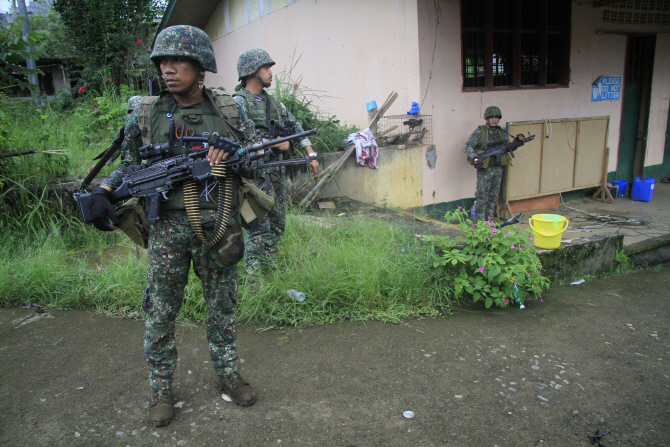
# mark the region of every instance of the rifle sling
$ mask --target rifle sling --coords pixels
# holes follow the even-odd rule
[[[205,94],[223,121],[234,140],[242,146],[244,146],[241,142],[242,137],[243,137],[242,133],[229,122],[229,117],[223,114],[220,109],[212,95],[211,91],[207,89],[203,89]]]
[[[113,142],[111,146],[95,159],[99,158],[99,160],[83,180],[78,190],[81,191],[89,185],[95,178],[112,156],[116,153],[117,149],[120,149],[122,143],[125,137],[125,126],[123,126],[119,132],[116,139]]]

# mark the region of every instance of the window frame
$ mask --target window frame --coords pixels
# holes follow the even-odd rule
[[[539,39],[538,84],[522,84],[522,34],[530,34],[534,32],[521,29],[521,0],[511,0],[514,4],[514,13],[517,19],[512,26],[512,85],[494,86],[494,34],[508,32],[508,29],[494,28],[494,13],[497,0],[482,0],[486,6],[483,10],[487,11],[483,27],[468,27],[464,25],[463,3],[473,0],[461,0],[459,4],[461,18],[461,64],[462,92],[477,91],[489,91],[535,89],[568,88],[570,80],[570,66],[572,15],[572,0],[535,0],[541,3],[541,23],[537,32]],[[465,34],[475,32],[484,33],[484,86],[466,86],[466,61],[465,56],[467,52]],[[558,64],[557,73],[558,83],[547,84],[548,66],[547,60],[549,35],[563,35],[557,54]],[[548,8],[549,1],[565,2],[564,7],[561,11],[563,16],[558,30],[550,30],[547,22]],[[479,67],[475,64],[475,73]],[[476,54],[476,51],[470,53]]]

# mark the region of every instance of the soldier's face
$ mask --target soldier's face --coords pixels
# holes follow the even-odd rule
[[[180,57],[163,57],[160,61],[160,68],[165,82],[170,92],[174,94],[185,94],[193,92],[199,85],[199,81],[200,67],[196,62],[188,58]]]
[[[261,77],[265,83],[271,83],[273,78],[272,73],[271,67],[268,65],[262,67],[257,71],[257,75]]]
[[[493,128],[497,126],[500,120],[500,117],[490,117],[486,119],[486,123],[489,128]]]

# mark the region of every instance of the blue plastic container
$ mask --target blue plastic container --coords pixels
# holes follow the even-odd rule
[[[416,102],[412,102],[412,106],[410,110],[410,111],[407,112],[408,115],[415,115],[419,114],[420,109],[419,108],[419,104]]]
[[[652,196],[655,182],[654,178],[636,177],[635,176],[632,188],[632,200],[635,200],[649,202],[652,200]]]
[[[627,181],[623,181],[617,180],[619,181],[613,181],[612,183],[616,185],[618,185],[618,194],[616,194],[620,197],[628,195],[627,194],[627,187],[628,183]]]
[[[372,110],[377,109],[377,104],[375,100],[373,100],[366,103],[366,105],[367,111],[369,112]]]

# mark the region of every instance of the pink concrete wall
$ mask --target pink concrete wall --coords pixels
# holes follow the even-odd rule
[[[210,35],[220,35],[213,41],[220,73],[207,75],[206,85],[222,85],[231,92],[237,83],[236,62],[239,55],[246,50],[259,47],[265,49],[278,64],[272,70],[277,73],[290,68],[293,54],[301,58],[293,70],[294,79],[302,77],[301,85],[315,91],[315,104],[324,112],[361,127],[367,124],[366,102],[375,99],[380,106],[393,89],[400,94],[389,114],[405,113],[410,107],[412,101],[417,101],[419,72],[417,13],[417,0],[369,1],[344,0],[319,2],[300,0],[224,35],[224,20],[214,17],[205,29]]]

